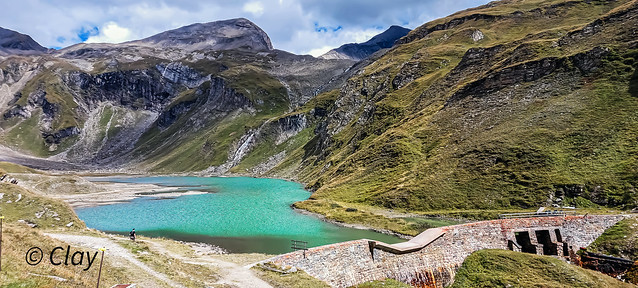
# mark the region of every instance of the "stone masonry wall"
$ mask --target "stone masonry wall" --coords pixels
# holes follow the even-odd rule
[[[529,242],[537,246],[538,254],[543,254],[542,241],[549,241],[536,238],[537,231],[545,230],[550,232],[551,246],[558,247],[558,257],[563,255],[563,247],[568,247],[572,252],[590,244],[608,228],[627,216],[617,215],[590,215],[588,216],[567,216],[493,220],[443,227],[446,233],[420,250],[405,254],[395,254],[372,247],[370,240],[363,239],[312,248],[306,251],[306,259],[301,251],[280,255],[267,260],[281,266],[294,266],[305,271],[310,275],[326,282],[334,287],[348,287],[369,281],[390,278],[398,280],[416,287],[443,287],[452,284],[456,272],[467,256],[476,251],[483,249],[508,249],[516,239],[515,232],[529,233]],[[513,249],[518,250],[514,245]]]

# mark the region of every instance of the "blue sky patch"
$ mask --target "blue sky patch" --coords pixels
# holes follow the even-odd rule
[[[90,36],[94,36],[99,34],[99,28],[95,26],[89,29],[85,28],[87,27],[82,27],[80,31],[77,34],[78,38],[83,42],[87,40]]]
[[[336,27],[324,26],[320,26],[319,23],[315,22],[314,24],[314,28],[315,32],[324,33],[329,31],[334,32],[336,32],[344,29],[342,25],[340,25]]]

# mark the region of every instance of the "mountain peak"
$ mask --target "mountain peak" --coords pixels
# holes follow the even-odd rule
[[[363,43],[352,43],[343,45],[338,48],[330,50],[330,51],[320,56],[320,58],[327,59],[349,59],[358,61],[368,57],[379,50],[392,47],[398,39],[408,34],[412,30],[396,25],[392,25],[385,31],[373,37],[369,40]]]
[[[9,54],[29,54],[46,52],[48,49],[44,47],[39,44],[29,36],[18,32],[0,27],[0,51]]]
[[[128,42],[134,44],[143,44],[164,47],[176,47],[188,50],[198,50],[202,49],[221,50],[240,49],[261,51],[274,49],[268,36],[262,29],[252,22],[244,18],[233,19],[204,23],[198,23],[163,32],[147,38],[140,40]]]

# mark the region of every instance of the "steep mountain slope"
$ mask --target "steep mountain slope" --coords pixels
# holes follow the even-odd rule
[[[0,27],[0,55],[13,54],[35,54],[45,52],[49,49],[43,47],[35,41],[29,36],[18,32]]]
[[[3,82],[0,96],[1,130],[0,141],[13,149],[39,156],[87,165],[93,168],[125,168],[164,171],[197,171],[209,168],[209,173],[223,173],[244,156],[237,149],[249,150],[254,131],[270,119],[296,108],[312,98],[322,86],[351,66],[353,62],[346,60],[325,60],[273,50],[267,35],[258,27],[244,18],[183,27],[141,40],[122,44],[79,44],[45,55],[26,57],[11,56],[0,62],[0,78]]]
[[[165,172],[197,172],[204,176],[229,173],[292,178],[306,183],[314,193],[311,199],[296,206],[321,213],[342,208],[356,221],[369,210],[381,208],[427,213],[479,212],[529,208],[545,205],[631,209],[638,204],[635,190],[638,183],[638,1],[504,0],[464,11],[424,24],[397,41],[394,47],[360,61],[318,59],[270,49],[262,30],[247,24],[227,33],[194,32],[186,28],[125,44],[80,44],[41,56],[11,56],[0,59],[0,114],[0,142],[9,147],[44,157],[103,167]],[[199,44],[230,43],[232,50],[198,50]],[[210,43],[198,35],[214,35]]]
[[[396,41],[410,32],[410,29],[404,28],[399,26],[393,25],[383,32],[375,36],[369,40],[363,43],[352,43],[343,45],[324,54],[318,57],[325,59],[348,59],[358,61],[366,58],[379,50],[392,47]]]
[[[399,44],[372,63],[357,70],[341,89],[320,95],[297,112],[298,117],[319,118],[311,122],[309,131],[300,133],[304,143],[297,146],[269,148],[264,159],[283,158],[266,175],[297,177],[315,191],[310,200],[297,206],[323,213],[342,203],[421,211],[534,208],[538,205],[560,205],[584,207],[610,206],[630,209],[637,204],[635,188],[638,184],[637,115],[638,4],[634,1],[529,1],[501,1],[465,11],[423,25],[399,40]],[[233,170],[240,173],[241,163]]]

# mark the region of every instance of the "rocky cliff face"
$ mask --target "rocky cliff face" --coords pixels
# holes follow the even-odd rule
[[[39,56],[12,56],[0,62],[1,104],[0,109],[3,119],[0,129],[2,144],[37,156],[50,157],[96,168],[155,169],[163,171],[194,171],[225,165],[230,169],[253,147],[246,138],[266,122],[304,104],[321,90],[323,85],[342,73],[351,65],[352,61],[324,60],[273,50],[268,36],[258,27],[246,19],[231,20],[192,25],[169,31],[142,40],[121,44],[80,44]],[[311,69],[302,68],[306,64],[314,64]],[[281,130],[285,139],[289,133]],[[182,161],[189,157],[195,161]]]
[[[47,55],[7,58],[0,62],[2,130],[2,144],[35,154],[104,167],[164,172],[198,171],[205,176],[230,173],[296,178],[314,191],[312,208],[352,203],[416,211],[530,209],[539,205],[631,208],[638,204],[636,194],[638,161],[635,140],[638,130],[636,78],[638,74],[638,7],[635,1],[552,1],[534,6],[525,1],[499,1],[424,24],[396,42],[392,48],[359,61],[334,59],[328,60],[273,50],[257,30],[229,23],[212,25],[230,29],[220,35],[181,29],[152,39],[118,45],[106,44],[81,44]],[[203,41],[197,35],[231,40]],[[202,50],[196,47],[213,43],[227,43]],[[179,49],[164,49],[161,43],[174,43]]]

